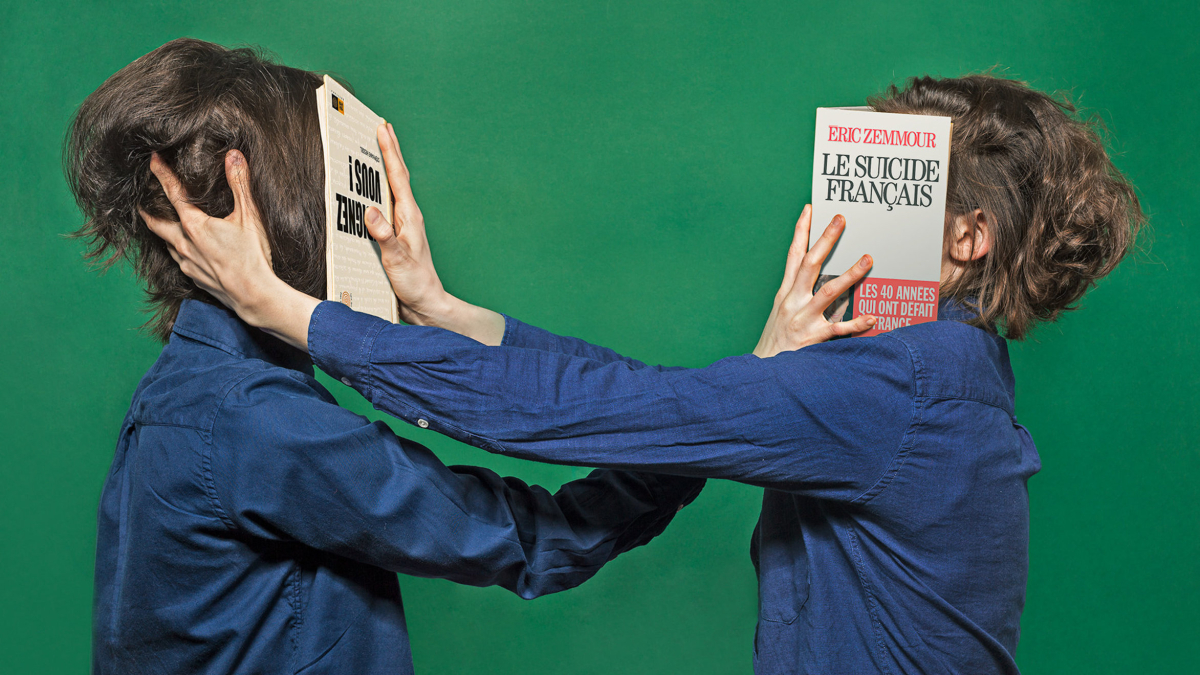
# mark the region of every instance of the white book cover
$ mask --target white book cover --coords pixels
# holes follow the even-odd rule
[[[366,229],[365,214],[371,206],[377,207],[389,223],[393,223],[392,198],[375,129],[384,121],[327,74],[323,86],[316,91],[325,164],[327,299],[342,302],[356,310],[375,315],[395,323],[399,321],[398,303],[382,265],[379,247]]]
[[[846,230],[823,266],[822,279],[842,274],[864,254],[871,254],[875,263],[868,276],[852,290],[852,316],[871,314],[879,320],[867,335],[874,335],[901,327],[936,320],[943,241],[948,164],[952,125],[949,117],[874,112],[868,108],[817,108],[813,174],[811,246],[836,214],[845,216]]]

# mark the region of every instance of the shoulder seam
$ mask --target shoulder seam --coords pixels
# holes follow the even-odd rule
[[[875,498],[886,489],[905,464],[908,455],[915,443],[916,432],[926,400],[922,394],[920,385],[921,375],[920,358],[907,343],[885,334],[879,337],[888,338],[903,346],[909,355],[912,369],[912,411],[910,420],[890,461],[877,481],[850,502],[854,504],[864,504]]]
[[[213,429],[216,420],[221,411],[228,396],[233,389],[260,371],[251,371],[240,378],[231,382],[222,394],[213,415],[208,432],[208,443],[202,459],[202,468],[204,480],[205,491],[218,517],[226,526],[229,530],[234,531],[238,529],[233,520],[229,517],[222,504],[216,487],[212,469],[212,452],[215,441],[215,435]]]

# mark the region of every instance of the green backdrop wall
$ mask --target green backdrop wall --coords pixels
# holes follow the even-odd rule
[[[1197,197],[1200,13],[1193,2],[885,3],[608,1],[422,0],[406,2],[5,2],[0,9],[0,79],[7,91],[0,115],[0,281],[0,672],[77,673],[88,670],[96,504],[131,391],[160,348],[141,332],[140,289],[125,269],[101,277],[84,267],[80,243],[60,236],[81,224],[58,164],[65,124],[84,97],[129,61],[177,36],[266,46],[291,66],[335,72],[354,84],[361,98],[397,125],[443,278],[451,290],[473,301],[652,362],[699,365],[752,348],[769,307],[795,218],[808,196],[815,106],[854,104],[894,80],[917,74],[955,75],[995,66],[1047,90],[1067,90],[1109,123],[1118,165],[1138,184],[1154,226],[1148,244],[1084,300],[1085,308],[1014,347],[1019,416],[1038,442],[1045,469],[1032,480],[1031,571],[1018,660],[1026,673],[1191,673],[1200,661],[1200,520],[1197,325]],[[402,578],[417,670],[424,673],[749,673],[756,604],[754,576],[747,552],[761,491],[733,483],[713,483],[659,540],[624,557],[577,590],[527,603],[498,589],[467,588],[436,580]],[[583,471],[502,459],[394,422],[398,432],[428,444],[448,463],[476,463],[553,487]],[[344,406],[374,416],[356,393],[324,378]]]

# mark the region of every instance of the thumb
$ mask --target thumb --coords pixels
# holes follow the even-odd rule
[[[236,217],[241,225],[259,226],[257,211],[250,193],[248,164],[243,154],[236,149],[228,151],[225,157],[226,178],[234,197],[234,208],[230,218]]]
[[[250,174],[247,160],[239,150],[234,149],[226,153],[225,160],[226,177],[234,198],[233,212],[225,219],[235,222],[243,228],[251,228],[256,234],[264,256],[269,264],[273,265],[272,253],[266,230],[261,221],[250,191]]]
[[[393,226],[383,218],[380,210],[375,207],[370,207],[367,211],[365,217],[367,228],[373,238],[379,243],[381,247],[388,248],[398,245]]]

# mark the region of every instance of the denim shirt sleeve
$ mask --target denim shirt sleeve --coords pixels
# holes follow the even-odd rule
[[[502,342],[502,346],[546,351],[591,359],[604,363],[623,362],[635,369],[651,367],[658,371],[673,370],[680,370],[683,368],[657,365],[652,366],[633,358],[623,356],[608,348],[592,344],[577,338],[558,335],[537,327],[525,323],[505,315],[505,330]]]
[[[203,472],[215,512],[227,526],[261,539],[301,544],[394,571],[473,585],[500,585],[527,599],[580,585],[618,554],[648,542],[665,528],[677,511],[698,493],[704,483],[670,477],[599,470],[565,485],[556,493],[476,467],[447,467],[423,446],[399,437],[381,422],[371,422],[336,405],[326,392],[318,393],[309,379],[276,371],[250,374],[228,392],[216,416]]]
[[[750,354],[721,360],[705,368],[668,370],[639,367],[619,359],[607,362],[563,352],[513,347],[490,347],[441,329],[395,325],[326,301],[314,311],[309,330],[309,350],[317,366],[360,391],[378,410],[496,453],[553,463],[645,470],[688,476],[721,478],[843,501],[860,499],[886,480],[900,458],[918,414],[913,360],[904,344],[885,336],[823,343],[763,360]]]

